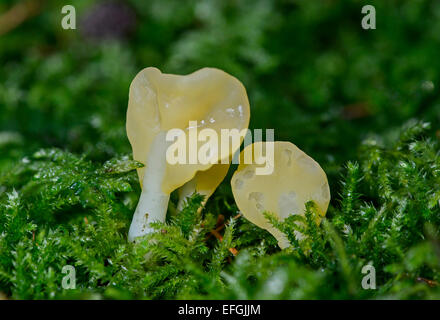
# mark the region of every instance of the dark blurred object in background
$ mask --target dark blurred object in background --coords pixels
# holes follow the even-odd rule
[[[136,21],[136,17],[134,11],[127,5],[121,2],[112,2],[101,2],[93,6],[85,15],[80,24],[80,30],[83,36],[86,38],[97,40],[116,39],[122,39],[127,37],[134,28]]]

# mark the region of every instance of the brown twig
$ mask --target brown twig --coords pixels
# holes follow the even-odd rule
[[[341,115],[344,119],[349,120],[354,120],[364,118],[370,115],[370,112],[367,104],[362,102],[358,102],[360,103],[357,103],[345,106],[341,111]]]
[[[221,231],[228,223],[229,222],[224,222],[224,216],[220,214],[217,221],[217,225],[220,225],[215,229],[211,230],[210,233],[207,238],[208,238],[212,235],[216,237],[219,241],[223,241],[223,236],[218,232]],[[238,253],[238,250],[235,248],[229,248],[229,250],[235,257]],[[234,216],[233,219],[237,219],[242,215],[240,214]]]
[[[23,1],[16,4],[11,8],[0,16],[0,36],[16,28],[26,20],[35,15],[39,13],[43,4],[43,0],[30,0],[26,1]]]
[[[35,235],[35,231],[36,230],[32,231],[32,242],[35,242],[35,245],[38,246],[38,244],[35,239],[36,239]]]
[[[432,288],[437,286],[440,284],[437,281],[424,278],[420,277],[417,277],[416,281],[418,282],[422,282],[427,284],[428,286]]]

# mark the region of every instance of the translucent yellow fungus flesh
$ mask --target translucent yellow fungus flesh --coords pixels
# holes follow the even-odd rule
[[[148,167],[147,161],[151,145],[159,132],[174,129],[183,129],[187,136],[186,146],[188,147],[189,132],[195,129],[199,130],[209,128],[215,130],[221,137],[221,129],[247,129],[250,115],[249,104],[245,88],[236,78],[218,69],[212,68],[203,68],[191,74],[182,76],[161,73],[157,68],[146,68],[137,74],[130,86],[129,101],[127,116],[127,135],[132,146],[134,159],[143,163]],[[164,178],[162,182],[162,190],[167,194],[193,178],[197,171],[206,170],[213,164],[197,164],[167,164]],[[231,143],[228,149],[221,151],[228,147],[219,143],[219,160],[222,154],[229,156],[237,149],[242,140],[237,143]],[[142,185],[145,168],[141,168],[137,171]],[[197,121],[197,128],[190,128],[189,121]],[[197,147],[204,143],[200,142]]]
[[[240,158],[241,162],[231,181],[232,189],[238,208],[248,220],[260,227],[272,233],[282,248],[288,246],[287,240],[283,234],[276,229],[265,219],[263,212],[267,211],[274,214],[281,221],[291,214],[304,214],[306,202],[312,200],[316,203],[318,212],[324,217],[330,201],[330,192],[326,174],[316,161],[290,142],[274,142],[274,167],[271,175],[257,175],[255,169],[265,164],[255,164],[262,162],[266,156],[265,142],[258,142],[246,147],[242,152]],[[257,153],[252,152],[252,164],[243,163],[245,152],[249,152],[249,148]],[[262,148],[254,148],[259,144],[263,144]]]

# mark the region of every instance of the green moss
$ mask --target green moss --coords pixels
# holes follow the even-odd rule
[[[438,192],[440,185],[439,143],[422,134],[428,127],[423,123],[412,123],[391,145],[381,147],[370,139],[363,145],[358,163],[348,163],[343,172],[341,195],[336,197],[325,219],[317,226],[313,202],[308,204],[304,217],[290,217],[281,223],[268,213],[268,220],[287,235],[292,247],[280,252],[271,236],[265,231],[253,232],[250,223],[243,218],[230,218],[221,241],[209,236],[221,211],[197,212],[204,197],[197,195],[191,197],[182,211],[171,214],[167,223],[154,225],[157,231],[135,244],[126,242],[127,230],[139,190],[135,170],[140,165],[126,158],[114,159],[100,167],[68,152],[54,149],[41,150],[17,165],[0,180],[5,188],[0,200],[0,290],[13,298],[86,298],[92,296],[106,298],[206,298],[210,299],[237,298],[250,299],[265,298],[439,298],[439,285],[428,285],[440,281],[439,229],[440,215]],[[362,290],[362,267],[368,264],[375,266],[378,290]],[[76,268],[77,290],[66,290],[61,287],[63,265],[72,265]],[[304,240],[296,240],[294,230],[306,235]],[[240,253],[234,257],[229,248],[237,249]],[[231,217],[235,211],[221,212]]]
[[[206,298],[210,299],[239,298],[328,298],[439,298],[440,222],[439,92],[440,62],[438,58],[440,1],[371,0],[377,11],[377,30],[361,29],[361,2],[353,0],[329,1],[279,1],[259,0],[225,1],[126,1],[137,14],[135,29],[124,40],[86,40],[81,30],[61,30],[59,2],[47,0],[40,13],[0,38],[0,293],[15,299],[100,298]],[[157,224],[158,232],[134,246],[125,239],[140,191],[129,142],[126,137],[125,122],[129,84],[138,70],[153,65],[168,73],[187,73],[206,66],[221,68],[239,78],[247,88],[251,106],[251,128],[275,128],[275,139],[293,142],[319,162],[329,177],[332,199],[326,218],[316,226],[313,203],[308,204],[304,217],[271,222],[287,234],[292,246],[281,253],[273,236],[238,216],[229,185],[231,172],[211,198],[201,214],[196,213],[202,198],[196,194],[181,213],[176,211],[173,194],[166,224]],[[377,290],[362,290],[362,267],[370,263],[376,268]],[[65,264],[76,268],[77,289],[65,290],[61,285]],[[77,1],[78,23],[90,10],[93,0]],[[228,223],[221,231],[223,242],[210,233],[223,215]],[[0,3],[2,13],[16,2],[10,0]],[[294,230],[308,235],[303,241],[296,240]],[[235,257],[230,249],[240,252]]]

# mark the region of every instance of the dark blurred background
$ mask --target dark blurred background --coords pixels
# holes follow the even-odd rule
[[[355,159],[359,144],[372,135],[382,142],[394,135],[401,124],[412,118],[429,121],[437,131],[440,118],[440,1],[406,0],[371,1],[337,0],[205,0],[201,1],[161,0],[135,1],[98,1],[80,0],[71,2],[35,0],[21,1],[2,0],[0,4],[0,171],[5,171],[17,160],[42,147],[59,147],[100,162],[114,156],[132,152],[124,131],[129,84],[137,72],[148,66],[155,66],[167,73],[185,74],[207,66],[220,68],[240,79],[247,89],[251,105],[251,128],[275,128],[275,140],[290,140],[320,162],[331,178],[336,176],[345,161]],[[364,30],[361,26],[361,8],[368,3],[376,7],[376,30]],[[76,7],[76,30],[63,30],[61,8],[68,3]]]

